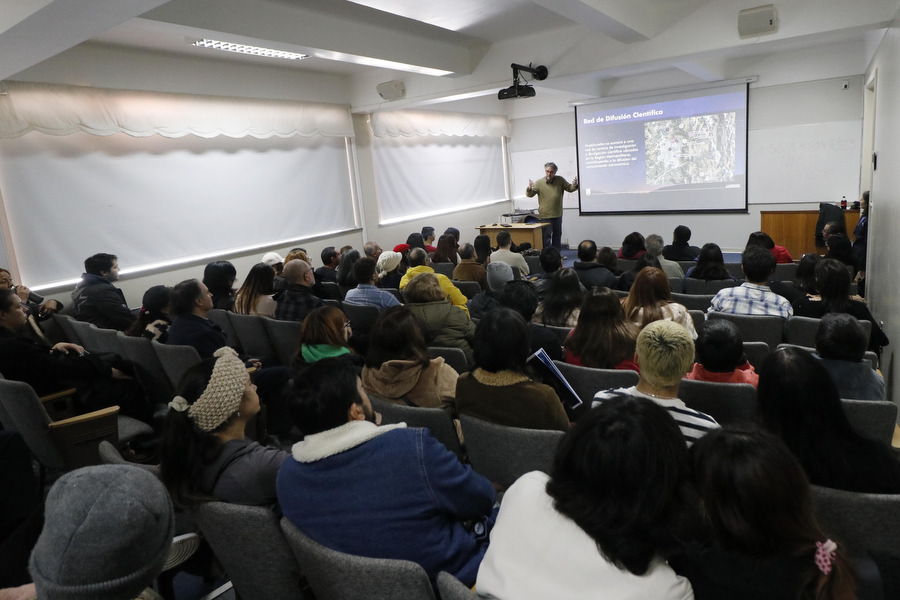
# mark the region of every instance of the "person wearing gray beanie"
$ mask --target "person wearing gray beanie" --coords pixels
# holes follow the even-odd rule
[[[39,600],[129,600],[138,596],[161,571],[170,549],[175,527],[172,503],[164,486],[153,474],[137,466],[125,465],[98,465],[75,470],[62,476],[48,493],[44,527],[31,555],[29,568]]]

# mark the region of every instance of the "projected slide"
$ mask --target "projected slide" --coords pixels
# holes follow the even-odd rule
[[[747,92],[745,84],[666,96],[629,103],[619,100],[576,107],[578,163],[581,213],[746,211]]]

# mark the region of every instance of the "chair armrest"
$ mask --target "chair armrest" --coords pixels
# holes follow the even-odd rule
[[[118,441],[118,430],[117,417],[119,410],[119,406],[112,406],[100,410],[49,423],[49,436],[66,462],[67,468],[72,469],[101,463],[98,446],[101,440],[107,440],[116,445]]]
[[[51,420],[55,421],[69,418],[75,416],[76,412],[73,402],[77,391],[75,388],[70,388],[42,396],[41,395],[40,399]]]

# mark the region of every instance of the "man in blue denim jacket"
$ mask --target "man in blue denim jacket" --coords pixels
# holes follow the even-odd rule
[[[283,514],[308,536],[326,546],[342,552],[370,557],[411,560],[421,565],[433,581],[441,570],[451,573],[467,585],[473,584],[488,542],[488,534],[495,517],[495,493],[490,482],[465,465],[425,429],[407,428],[405,424],[376,426],[374,410],[351,363],[339,358],[322,360],[295,374],[292,389],[291,412],[296,425],[305,433],[305,439],[292,447],[292,456],[283,463],[277,478],[277,494]]]

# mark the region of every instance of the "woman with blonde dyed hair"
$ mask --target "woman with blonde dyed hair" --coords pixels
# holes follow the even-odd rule
[[[436,277],[428,272],[413,277],[403,292],[409,309],[418,322],[426,342],[429,346],[455,347],[464,350],[471,365],[472,355],[472,348],[471,344],[474,340],[475,328],[465,311],[451,304]]]
[[[686,307],[671,300],[671,291],[668,278],[660,268],[648,267],[639,272],[627,297],[623,299],[622,303],[627,319],[641,328],[652,322],[660,320],[667,320],[675,322],[685,327],[692,339],[696,339],[697,335],[692,319]]]

